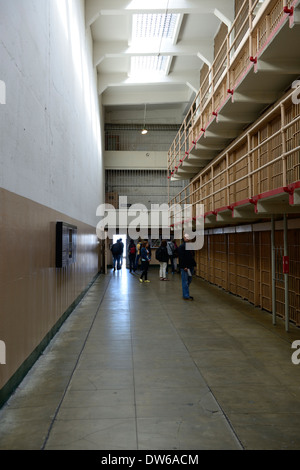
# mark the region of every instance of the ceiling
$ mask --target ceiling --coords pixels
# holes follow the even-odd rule
[[[91,29],[94,46],[94,61],[98,74],[98,91],[105,109],[106,119],[112,122],[124,122],[141,123],[147,111],[147,124],[181,124],[186,113],[200,87],[200,71],[204,63],[211,64],[214,56],[214,38],[220,27],[222,21],[230,27],[234,17],[234,0],[111,0],[86,0],[86,23]],[[141,43],[133,44],[131,40],[133,14],[179,14],[173,41],[162,39],[155,41],[146,47]],[[143,55],[152,56],[166,56],[170,58],[169,65],[166,73],[154,78],[148,76],[142,79],[130,74],[131,57]]]

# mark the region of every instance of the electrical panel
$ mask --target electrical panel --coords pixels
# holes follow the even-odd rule
[[[77,227],[63,222],[57,222],[56,227],[56,268],[63,268],[68,266],[76,262],[76,247],[77,231]]]

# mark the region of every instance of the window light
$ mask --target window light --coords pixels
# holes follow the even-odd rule
[[[131,58],[131,76],[139,76],[144,75],[148,77],[152,74],[166,74],[169,66],[170,57],[161,55],[160,52],[161,46],[161,42],[163,39],[173,41],[176,30],[178,15],[172,14],[137,14],[133,16],[132,44],[139,43],[144,45],[146,50],[151,51],[151,55],[143,56],[136,56]]]
[[[156,73],[166,73],[168,62],[168,56],[163,56],[158,55],[154,56],[138,56],[132,57],[131,62],[131,76],[138,76],[142,74],[146,74],[147,75]]]
[[[149,40],[165,38],[166,39],[173,39],[178,15],[172,14],[137,14],[133,16],[133,21],[132,42],[143,39],[147,39]]]

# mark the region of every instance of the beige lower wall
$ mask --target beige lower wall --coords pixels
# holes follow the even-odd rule
[[[0,316],[0,340],[6,344],[6,365],[0,365],[0,390],[17,371],[77,298],[86,288],[100,270],[99,261],[99,244],[94,227],[82,223],[32,201],[0,188],[0,299],[1,303]],[[77,226],[77,262],[67,268],[59,269],[55,268],[56,230],[56,221],[62,221]]]

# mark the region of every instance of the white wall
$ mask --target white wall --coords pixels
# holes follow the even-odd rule
[[[0,105],[0,183],[1,187],[89,224],[96,225],[96,208],[103,202],[104,180],[102,145],[100,134],[100,115],[97,91],[97,79],[92,60],[92,42],[90,31],[85,29],[84,0],[0,0],[0,79],[6,83],[6,105]]]

